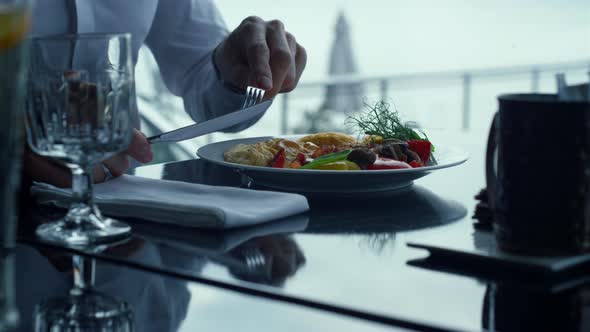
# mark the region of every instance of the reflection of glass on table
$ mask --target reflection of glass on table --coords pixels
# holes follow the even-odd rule
[[[67,214],[63,219],[42,225],[37,230],[37,235],[48,241],[77,246],[86,246],[90,244],[109,241],[126,236],[130,233],[130,227],[119,221],[103,217],[92,199],[92,171],[96,164],[127,147],[130,141],[134,111],[132,99],[133,75],[129,34],[80,34],[52,36],[31,39],[30,81],[27,100],[27,131],[29,144],[34,153],[59,160],[72,171],[73,201]]]
[[[90,332],[97,331],[129,332],[133,330],[133,316],[131,310],[127,304],[115,298],[99,292],[93,289],[95,263],[93,259],[77,256],[73,256],[74,286],[71,290],[69,296],[47,299],[37,306],[35,312],[35,332],[64,331],[86,331]]]

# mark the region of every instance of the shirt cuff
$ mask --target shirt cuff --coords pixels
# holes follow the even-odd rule
[[[235,111],[241,108],[245,100],[246,94],[246,90],[238,87],[228,82],[225,82],[221,77],[220,72],[214,60],[215,51],[213,51],[210,58],[211,60],[211,65],[215,74],[215,78],[210,91],[213,98],[219,101],[219,103],[215,109],[222,110],[226,110],[229,112]],[[259,116],[249,121],[230,127],[222,131],[224,132],[235,132],[243,130],[255,124],[263,115],[264,113]],[[214,114],[215,117],[220,116],[225,114]]]
[[[246,97],[245,92],[229,85],[221,79],[213,60],[213,51],[203,60],[198,72],[191,75],[191,81],[184,85],[187,87],[183,93],[183,97],[185,109],[192,118],[197,122],[206,121],[239,110],[243,105]],[[235,132],[243,130],[255,124],[263,115],[262,113],[259,117],[226,129],[222,132]]]
[[[221,76],[220,71],[215,61],[215,53],[217,52],[217,48],[215,48],[211,54],[210,60],[215,73],[215,76],[219,82],[221,82],[224,88],[228,90],[237,94],[245,95],[246,91],[247,90],[243,89],[223,80]]]

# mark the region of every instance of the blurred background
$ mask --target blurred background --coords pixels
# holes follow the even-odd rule
[[[556,92],[555,73],[565,73],[568,84],[587,82],[590,77],[590,0],[506,0],[484,1],[462,0],[419,0],[409,1],[387,0],[299,0],[295,1],[273,0],[217,0],[216,4],[223,15],[229,29],[233,30],[246,16],[257,15],[266,20],[280,19],[308,53],[307,67],[297,89],[291,93],[277,97],[266,115],[253,127],[236,134],[218,133],[180,143],[155,146],[155,162],[160,162],[193,158],[198,147],[210,142],[242,137],[314,132],[327,130],[350,131],[344,123],[347,115],[363,109],[363,102],[371,103],[384,99],[397,109],[404,120],[415,121],[428,132],[487,130],[497,106],[496,97],[502,93],[538,91],[552,93]],[[149,135],[191,124],[192,120],[184,112],[181,100],[169,93],[160,78],[159,70],[149,50],[143,48],[135,71],[143,131]]]

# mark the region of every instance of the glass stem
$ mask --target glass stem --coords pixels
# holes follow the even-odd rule
[[[72,259],[73,261],[73,275],[74,287],[71,291],[72,295],[79,295],[85,290],[93,287],[95,278],[95,260],[91,258],[87,258],[79,255],[74,255]]]
[[[75,204],[84,205],[88,206],[92,208],[93,207],[92,188],[93,184],[92,173],[92,167],[77,167],[72,170],[72,189],[74,202]]]
[[[93,190],[92,171],[93,167],[89,166],[85,167],[76,167],[72,168],[72,182],[73,204],[71,205],[67,215],[65,218],[67,222],[78,225],[82,225],[84,221],[88,221],[90,216],[94,215],[100,217],[100,213],[94,204],[93,199],[93,195],[92,188]]]

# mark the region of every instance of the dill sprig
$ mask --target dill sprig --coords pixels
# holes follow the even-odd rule
[[[347,119],[347,124],[353,125],[358,133],[369,135],[375,135],[383,137],[385,139],[397,139],[405,141],[416,139],[424,139],[428,140],[427,136],[420,130],[420,133],[425,137],[422,137],[413,129],[402,122],[397,111],[395,109],[390,109],[390,104],[384,101],[380,101],[372,105],[365,102],[364,105],[366,110],[358,115],[350,115]]]

